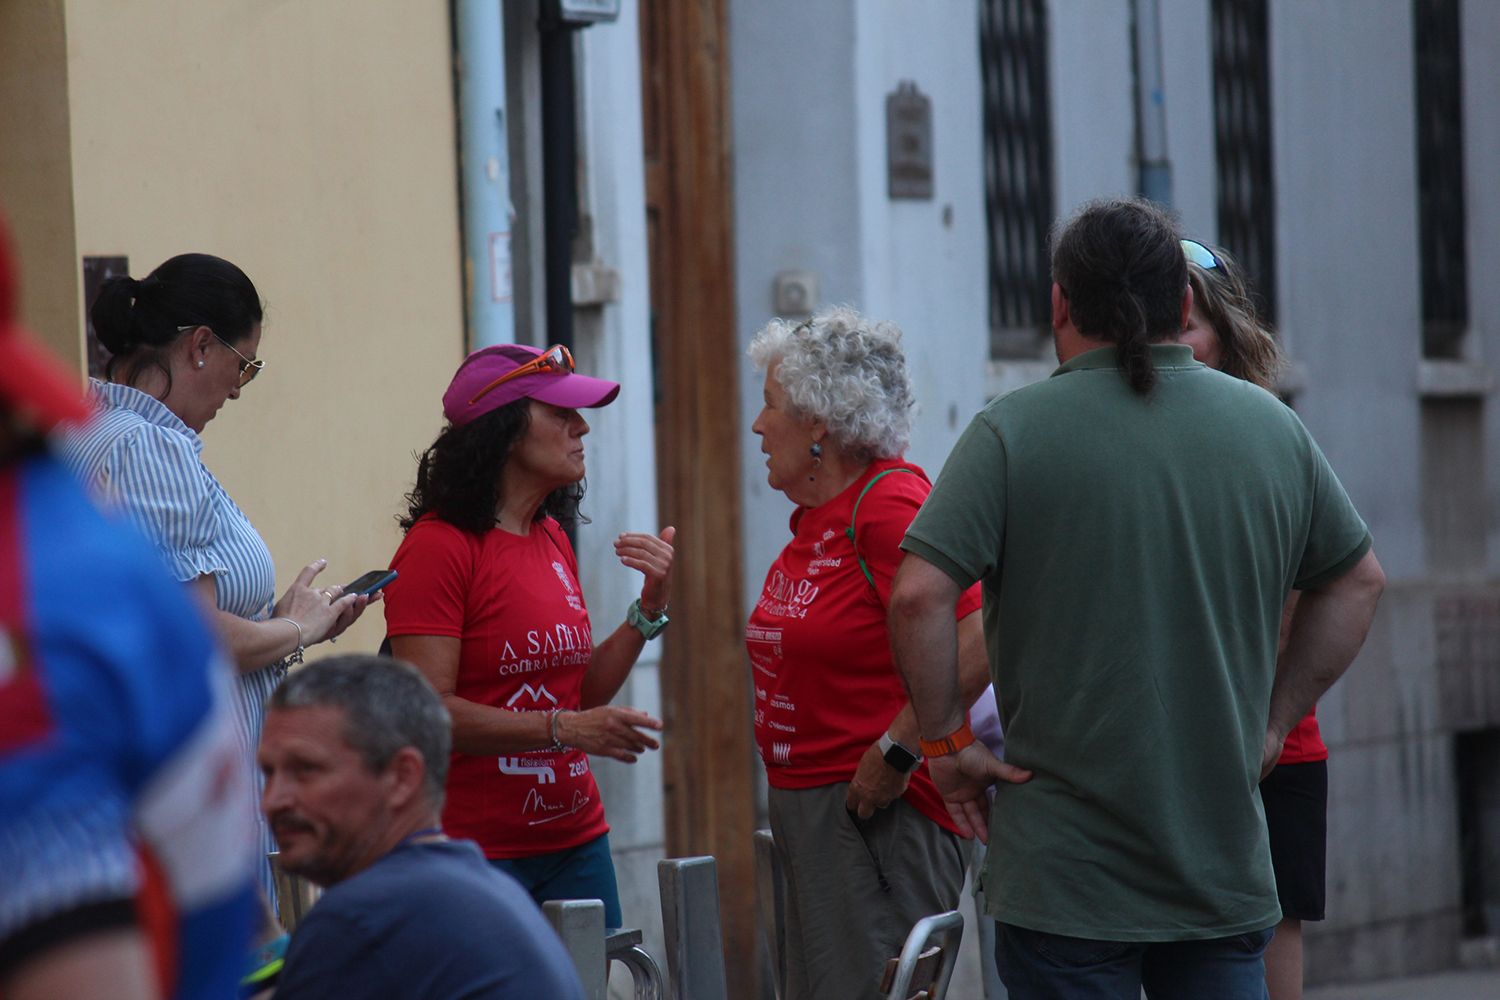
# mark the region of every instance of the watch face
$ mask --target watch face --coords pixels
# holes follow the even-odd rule
[[[890,766],[904,773],[909,772],[915,768],[920,761],[918,757],[899,745],[894,743],[884,752],[884,759]]]

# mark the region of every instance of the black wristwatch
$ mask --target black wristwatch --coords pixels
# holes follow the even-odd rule
[[[881,736],[877,743],[885,761],[891,767],[904,774],[908,774],[915,770],[921,763],[923,758],[911,749],[896,741],[887,732]]]

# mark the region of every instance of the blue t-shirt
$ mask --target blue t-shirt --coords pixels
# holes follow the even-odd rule
[[[446,841],[407,843],[381,858],[370,867],[325,892],[295,931],[276,992],[277,1000],[308,1000],[401,997],[405,1000],[501,1000],[507,998],[582,1000],[583,990],[566,950],[532,899],[515,880],[494,869],[471,841]]]
[[[194,600],[162,571],[158,557],[126,524],[107,520],[89,503],[80,484],[50,456],[42,455],[0,468],[0,873],[0,975],[48,948],[90,931],[117,925],[140,925],[163,979],[163,996],[182,999],[233,996],[247,950],[253,921],[253,821],[233,731],[229,671]]]

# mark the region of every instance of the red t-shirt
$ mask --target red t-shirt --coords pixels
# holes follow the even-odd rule
[[[564,533],[552,518],[535,523],[525,538],[496,528],[476,537],[428,514],[410,529],[391,562],[400,575],[384,592],[388,635],[448,636],[462,640],[455,695],[477,703],[517,712],[580,708],[582,680],[592,656],[591,628],[577,578],[575,555]],[[475,840],[488,858],[515,858],[572,848],[608,832],[601,800],[585,752],[570,748],[560,753],[534,749],[515,756],[478,756],[454,752],[451,758],[443,823],[449,835]]]
[[[1326,760],[1329,756],[1327,748],[1321,738],[1314,707],[1294,728],[1286,738],[1282,754],[1278,760],[1278,764],[1289,764],[1313,762]]]
[[[798,508],[791,517],[792,539],[771,566],[745,633],[755,688],[755,735],[772,787],[798,789],[851,780],[865,751],[881,736],[908,700],[891,654],[885,616],[894,577],[903,555],[899,545],[931,486],[920,467],[897,460],[879,460],[845,491],[818,508]],[[925,815],[949,830],[956,830],[923,764],[913,776],[904,797]],[[873,589],[859,566],[855,546],[846,535],[856,500],[868,482],[884,470],[909,469],[882,477],[860,501],[856,528],[858,554],[863,556],[876,585]],[[982,600],[977,584],[962,595],[956,612],[959,619],[978,609]]]

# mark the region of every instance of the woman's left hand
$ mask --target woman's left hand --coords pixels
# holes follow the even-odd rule
[[[617,537],[615,544],[616,553],[623,565],[641,571],[646,577],[639,597],[644,610],[648,613],[665,609],[670,602],[670,578],[674,556],[673,541],[677,530],[672,526],[667,526],[656,536],[646,533],[626,532]]]
[[[886,808],[890,803],[904,794],[910,779],[910,774],[901,772],[887,763],[877,743],[871,745],[863,755],[846,794],[846,808],[863,820],[872,817],[876,810]]]
[[[330,641],[334,640],[352,625],[362,614],[368,605],[380,601],[383,595],[378,591],[371,595],[344,595],[341,586],[336,585],[323,590],[334,607],[338,608],[337,618],[325,638]]]

